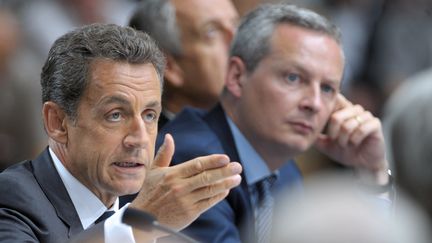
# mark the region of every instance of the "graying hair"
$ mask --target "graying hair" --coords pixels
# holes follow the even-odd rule
[[[77,115],[77,108],[81,98],[89,82],[90,68],[91,62],[96,59],[107,59],[117,61],[123,61],[134,64],[151,63],[155,68],[162,86],[165,61],[163,54],[159,49],[154,41],[146,34],[129,27],[122,27],[112,24],[93,24],[78,28],[65,34],[56,40],[50,50],[41,74],[42,98],[43,102],[52,101],[59,105],[73,121]]]
[[[293,25],[319,32],[325,33],[331,37],[341,46],[341,35],[339,29],[322,16],[310,10],[287,4],[263,4],[245,16],[242,20],[232,44],[230,52],[230,56],[236,56],[241,58],[244,62],[248,71],[252,72],[258,64],[270,51],[270,39],[277,25],[284,23]]]
[[[129,22],[129,26],[147,33],[154,39],[161,49],[174,56],[180,56],[182,53],[182,47],[180,37],[180,33],[176,21],[176,12],[175,7],[170,0],[143,0],[132,16]]]

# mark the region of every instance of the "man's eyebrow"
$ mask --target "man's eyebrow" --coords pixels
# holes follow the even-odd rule
[[[147,103],[146,107],[147,105],[147,107],[156,108],[160,107],[161,105],[159,101],[149,101],[151,102]]]
[[[293,63],[292,66],[293,64],[294,69],[296,69],[300,71],[302,73],[307,74],[311,73],[308,70],[301,65],[297,63]],[[324,79],[323,81],[327,83],[333,84],[335,87],[339,87],[341,84],[341,82],[339,80],[335,79]]]
[[[120,96],[111,96],[104,98],[99,102],[101,105],[118,104],[129,105],[130,103],[129,101],[124,98]]]
[[[111,96],[103,99],[98,103],[101,104],[103,106],[113,104],[119,104],[127,106],[131,104],[128,100],[120,96]],[[155,100],[153,101],[151,101],[146,104],[146,107],[151,108],[156,108],[156,109],[161,107],[161,103],[159,101]]]

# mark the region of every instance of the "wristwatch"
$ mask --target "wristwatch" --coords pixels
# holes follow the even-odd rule
[[[388,181],[386,184],[382,185],[375,185],[367,184],[369,185],[363,184],[361,185],[367,189],[365,190],[367,190],[373,193],[379,194],[388,192],[393,188],[394,180],[390,169],[388,169],[387,171],[389,178],[388,176]]]

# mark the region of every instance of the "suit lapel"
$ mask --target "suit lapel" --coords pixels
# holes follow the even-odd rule
[[[47,197],[52,204],[56,211],[59,218],[63,221],[69,226],[69,237],[77,234],[83,230],[79,217],[72,202],[62,181],[56,169],[50,156],[47,148],[44,152],[41,153],[37,159],[33,160],[33,164],[35,177]]]
[[[225,116],[224,110],[220,104],[219,104],[205,115],[204,119],[209,126],[214,132],[219,139],[225,152],[230,158],[233,161],[239,161],[239,156],[237,152],[234,140],[232,134]]]
[[[246,180],[242,180],[241,185],[238,187],[232,190],[226,199],[236,213],[236,223],[240,228],[240,234],[243,242],[255,242],[254,237],[255,233],[253,209],[249,199],[250,197],[248,187]],[[219,104],[203,117],[205,121],[214,132],[221,143],[225,153],[230,157],[231,161],[237,161],[243,164],[239,157],[232,133],[227,120],[222,106]],[[244,178],[244,172],[240,175]]]

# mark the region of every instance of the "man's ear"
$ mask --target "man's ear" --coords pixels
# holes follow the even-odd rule
[[[42,109],[44,124],[48,136],[57,142],[64,144],[68,143],[67,142],[67,118],[65,113],[55,102],[48,101],[43,104],[43,109]]]
[[[225,85],[227,90],[234,96],[236,97],[240,97],[242,92],[243,84],[247,77],[247,72],[245,64],[241,58],[234,56],[229,59],[228,68]]]
[[[184,73],[177,60],[172,56],[168,54],[166,56],[166,67],[164,75],[166,82],[170,84],[171,86],[175,87],[179,87],[183,86],[184,82]]]

